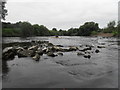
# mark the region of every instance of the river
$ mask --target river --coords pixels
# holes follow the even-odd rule
[[[96,47],[98,45],[103,45],[106,47],[104,48],[99,48],[100,52],[91,54],[91,58],[89,59],[85,58],[81,56],[77,56],[77,52],[76,51],[70,52],[63,52],[64,56],[50,57],[44,54],[40,59],[41,60],[36,62],[29,57],[23,58],[19,58],[16,56],[14,60],[6,61],[8,62],[3,63],[3,75],[2,82],[3,88],[118,88],[118,46],[117,39],[115,38],[92,37],[83,37],[71,36],[73,37],[65,36],[60,36],[60,38],[48,37],[30,37],[25,39],[17,37],[4,37],[3,39],[3,43],[18,42],[28,42],[34,40],[39,40],[48,41],[56,45],[63,45],[64,47],[73,46],[88,45],[92,45]]]

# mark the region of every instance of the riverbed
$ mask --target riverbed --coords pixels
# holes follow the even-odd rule
[[[71,46],[92,45],[97,48],[97,45],[103,45],[106,47],[104,48],[99,48],[100,52],[98,53],[93,53],[91,54],[91,58],[86,58],[77,55],[77,51],[68,52],[64,52],[63,55],[64,56],[50,57],[45,54],[41,57],[39,61],[35,61],[29,57],[22,58],[18,58],[17,55],[13,60],[9,60],[3,63],[3,71],[2,82],[3,88],[118,88],[118,48],[119,50],[118,43],[118,39],[111,37],[107,38],[103,37],[83,37],[71,36],[73,37],[65,36],[60,36],[59,38],[51,37],[31,37],[27,38],[11,37],[7,37],[3,38],[3,43],[20,42],[29,42],[35,40],[49,41],[49,42],[54,44],[55,45],[61,45],[65,47]]]

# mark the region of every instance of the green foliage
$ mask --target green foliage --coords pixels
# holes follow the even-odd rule
[[[21,37],[27,37],[32,36],[33,32],[33,28],[31,24],[28,22],[24,22],[20,23],[20,25],[21,29],[20,27],[21,31]]]
[[[98,31],[99,29],[98,23],[92,22],[86,22],[84,25],[80,26],[79,30],[78,35],[87,36],[92,35],[90,34],[94,31]]]
[[[97,31],[93,31],[92,30],[91,35],[97,35],[99,33]]]
[[[113,24],[111,23],[108,24],[109,27],[102,29],[99,28],[98,23],[92,22],[87,22],[83,25],[78,28],[71,28],[66,31],[67,30],[64,30],[60,29],[59,31],[55,28],[54,28],[51,30],[49,30],[46,26],[42,25],[38,25],[38,24],[31,25],[31,23],[27,22],[18,22],[13,24],[8,22],[9,23],[2,22],[2,26],[3,26],[2,28],[3,34],[1,35],[6,36],[18,36],[23,37],[38,36],[86,36],[95,35],[102,32],[103,33],[112,33],[115,35],[113,36],[118,36],[118,33],[120,36],[119,31],[120,33],[120,29],[118,31],[118,28],[120,28],[120,25],[119,23],[117,26],[116,28],[113,22]]]

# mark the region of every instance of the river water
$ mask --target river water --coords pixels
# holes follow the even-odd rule
[[[3,64],[3,75],[2,82],[3,88],[117,88],[118,86],[118,46],[117,39],[115,38],[92,37],[80,37],[74,36],[70,37],[66,36],[61,36],[60,38],[48,37],[30,37],[25,39],[17,37],[7,37],[3,38],[3,43],[18,42],[28,42],[32,40],[39,40],[48,41],[56,45],[62,45],[65,47],[70,46],[91,45],[96,46],[101,44],[105,46],[105,48],[99,48],[100,52],[91,54],[91,58],[89,59],[85,58],[81,56],[77,56],[77,52],[76,51],[72,52],[66,52],[62,53],[65,55],[61,56],[58,56],[53,58],[46,55],[45,54],[41,57],[39,62],[37,62],[33,60],[29,57],[25,58],[19,58],[16,56],[14,60],[8,61],[4,63]]]

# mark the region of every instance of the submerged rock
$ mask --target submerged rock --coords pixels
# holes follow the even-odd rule
[[[58,56],[52,52],[48,52],[50,53],[47,53],[47,55],[53,57]]]
[[[83,52],[78,52],[77,54],[78,56],[85,55]]]
[[[97,53],[101,52],[97,49],[94,51]]]
[[[58,55],[63,56],[63,53],[57,53]]]
[[[105,46],[101,46],[103,45],[99,46],[101,45],[97,46],[97,48],[105,48]]]
[[[84,52],[88,50],[92,50],[92,47],[86,47],[82,49],[79,49],[79,51],[83,51]]]
[[[84,55],[84,58],[86,58],[90,59],[91,57],[91,55]]]

